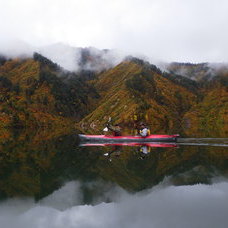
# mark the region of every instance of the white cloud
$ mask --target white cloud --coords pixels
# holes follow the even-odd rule
[[[59,64],[59,65],[65,69],[72,71],[77,71],[79,66],[78,67],[78,62],[81,56],[80,52],[75,48],[71,47],[71,46],[58,43],[55,44],[46,46],[38,48],[36,51],[46,57],[50,59],[54,62]]]
[[[207,185],[181,186],[177,187],[173,186],[159,186],[154,189],[135,194],[128,194],[119,188],[111,189],[106,195],[112,196],[115,202],[109,203],[101,203],[94,206],[90,205],[77,205],[78,201],[73,197],[71,201],[76,203],[73,207],[67,195],[74,196],[78,195],[80,201],[80,184],[75,182],[71,182],[39,203],[35,203],[31,200],[12,200],[4,202],[0,204],[0,226],[6,228],[28,228],[32,227],[37,228],[58,228],[62,227],[69,228],[78,227],[82,228],[105,227],[113,228],[120,227],[129,228],[148,227],[165,228],[163,227],[186,228],[199,227],[203,228],[214,227],[227,227],[228,220],[227,216],[228,204],[228,182],[220,182],[213,185]],[[53,208],[53,201],[59,202],[59,196],[64,205],[64,196],[68,205],[62,212]]]
[[[188,61],[197,62],[214,61],[226,61],[228,57],[228,47],[227,43],[228,33],[226,28],[228,19],[228,3],[224,0],[195,0],[191,1],[185,0],[123,0],[87,0],[83,1],[75,0],[11,0],[5,1],[1,0],[0,15],[0,27],[1,31],[0,46],[1,51],[3,40],[14,39],[18,39],[27,42],[33,46],[40,46],[58,42],[63,42],[72,46],[82,47],[89,46],[94,46],[98,48],[104,48],[119,49],[129,53],[140,53],[154,59],[169,61]]]

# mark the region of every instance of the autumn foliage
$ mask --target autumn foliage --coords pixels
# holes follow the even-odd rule
[[[153,133],[181,133],[194,136],[200,135],[209,136],[215,135],[224,137],[228,135],[227,119],[228,101],[228,72],[226,67],[211,71],[207,64],[171,64],[169,73],[163,72],[157,67],[139,59],[130,57],[115,67],[101,72],[89,72],[81,71],[77,73],[67,71],[40,54],[35,53],[33,58],[23,59],[12,59],[0,58],[0,128],[33,128],[66,129],[80,127],[86,131],[99,131],[110,116],[114,122],[133,128],[141,121],[146,122],[151,128]],[[184,71],[184,76],[180,74]]]

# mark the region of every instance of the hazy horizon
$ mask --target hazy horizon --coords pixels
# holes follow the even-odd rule
[[[144,57],[150,60],[150,62],[189,62],[193,63],[208,62],[227,62],[228,56],[228,47],[227,43],[228,33],[226,29],[228,3],[224,0],[214,1],[199,0],[187,1],[175,0],[171,1],[165,0],[143,0],[107,1],[101,0],[69,1],[60,0],[56,1],[52,0],[23,0],[17,1],[15,0],[3,1],[0,10],[0,26],[1,30],[0,45],[0,52],[18,55],[23,52],[30,53],[35,49],[46,46],[58,43],[63,43],[67,46],[76,47],[94,47],[100,49],[107,49],[116,50],[125,54]]]

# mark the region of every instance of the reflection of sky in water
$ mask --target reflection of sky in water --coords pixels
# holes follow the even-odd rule
[[[191,186],[167,186],[164,182],[156,187],[133,195],[126,192],[122,189],[118,187],[111,187],[105,194],[113,203],[103,203],[98,197],[96,206],[88,205],[79,205],[81,200],[81,184],[78,182],[70,182],[61,188],[37,203],[30,199],[11,199],[0,204],[0,227],[9,228],[36,228],[40,227],[57,228],[63,227],[68,228],[78,227],[82,228],[95,227],[104,228],[129,227],[133,228],[144,227],[154,227],[158,228],[171,227],[179,228],[206,227],[227,227],[228,221],[227,210],[228,212],[228,182],[222,181],[211,185],[204,185],[200,184]]]

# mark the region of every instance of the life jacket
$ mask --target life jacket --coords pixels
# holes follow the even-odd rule
[[[144,137],[151,135],[150,134],[150,130],[149,129],[145,127],[145,129],[144,127],[141,131],[140,129],[140,135]],[[145,131],[146,129],[146,133],[145,135]]]
[[[151,133],[149,128],[147,133],[148,137]]]

